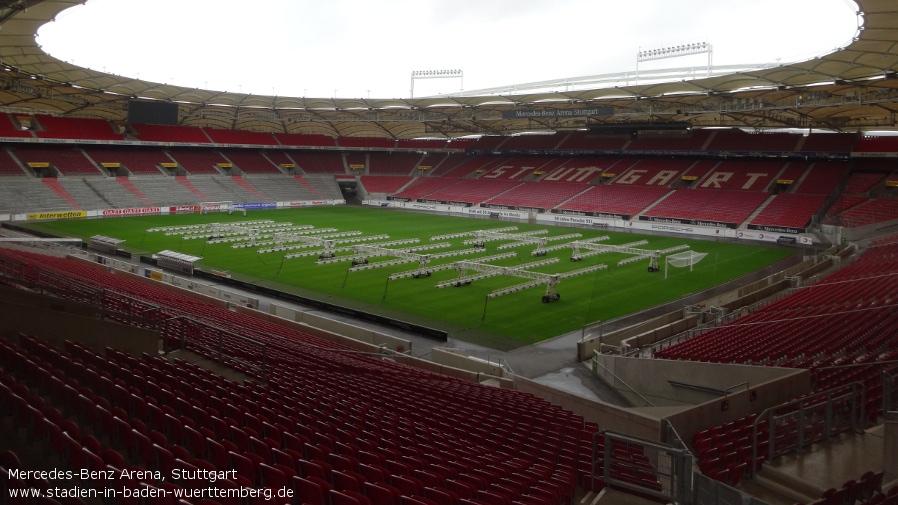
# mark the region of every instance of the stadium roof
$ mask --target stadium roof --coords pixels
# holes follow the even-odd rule
[[[181,125],[277,132],[389,138],[453,137],[477,134],[501,134],[581,128],[610,124],[660,122],[686,122],[696,127],[725,126],[747,128],[816,128],[840,131],[895,130],[898,119],[898,5],[894,0],[856,0],[862,25],[850,45],[812,60],[751,70],[718,71],[711,77],[603,86],[601,76],[583,80],[586,84],[562,91],[522,87],[485,94],[391,99],[283,97],[213,91],[151,82],[86,69],[48,55],[34,42],[38,29],[62,11],[86,0],[0,0],[0,80],[0,104],[6,111],[101,118],[124,122],[127,116],[127,101],[135,98],[179,103]],[[534,110],[567,110],[569,114],[534,114]],[[512,118],[512,110],[525,112]]]

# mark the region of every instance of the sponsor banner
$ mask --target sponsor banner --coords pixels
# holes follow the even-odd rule
[[[392,201],[411,202],[412,200],[413,199],[401,197],[387,196],[387,200]]]
[[[164,279],[163,273],[161,272],[156,271],[148,269],[144,269],[144,277],[159,281],[163,281]]]
[[[547,209],[543,208],[534,207],[518,206],[512,206],[489,204],[480,204],[480,207],[485,208],[497,209],[508,210],[514,210],[536,212],[543,212]]]
[[[767,232],[771,233],[786,234],[792,234],[796,235],[806,233],[807,230],[804,228],[796,228],[779,226],[763,225],[758,225],[750,224],[746,227],[751,230],[755,230]]]
[[[563,118],[576,117],[599,116],[614,116],[614,107],[605,107],[579,108],[551,109],[517,109],[502,111],[502,119],[533,118]]]
[[[171,214],[186,213],[192,213],[199,212],[200,208],[198,205],[182,205],[178,206],[173,206],[169,207],[169,211]]]
[[[97,211],[99,215],[104,217],[121,216],[146,215],[147,214],[161,214],[163,209],[159,207],[149,207],[145,208],[110,209]]]
[[[472,207],[474,203],[468,202],[448,201],[442,200],[418,199],[417,201],[421,203],[427,203],[447,205],[456,206],[468,207]]]
[[[673,224],[696,226],[718,228],[723,228],[736,229],[739,223],[722,222],[702,220],[696,220],[675,218],[648,216],[639,216],[640,221],[646,221],[658,223]]]
[[[0,213],[0,222],[9,221],[11,220],[12,216],[13,215],[2,213]]]
[[[785,236],[778,233],[770,233],[752,230],[739,230],[735,236],[741,240],[748,240],[770,242],[775,242],[783,244],[797,244],[808,245],[813,244],[814,241],[811,235],[802,234],[795,236]]]
[[[530,212],[511,210],[499,210],[484,208],[466,207],[463,213],[470,215],[480,215],[494,217],[508,217],[522,219],[528,218]]]
[[[538,222],[545,222],[551,224],[571,224],[589,226],[601,226],[605,227],[610,226],[624,227],[624,222],[620,221],[616,222],[600,218],[595,218],[583,215],[565,214],[559,213],[549,214],[541,214],[536,217]]]
[[[857,152],[855,151],[850,154],[851,157],[856,158],[893,158],[898,157],[898,152]]]
[[[625,220],[629,220],[632,216],[623,214],[608,213],[585,211],[573,211],[556,209],[552,209],[551,212],[556,214],[575,215],[588,216],[606,219]]]
[[[276,205],[277,207],[286,208],[295,208],[311,206],[334,205],[339,204],[339,201],[315,200],[310,201],[299,201],[277,202]]]
[[[74,219],[87,217],[87,211],[57,211],[55,212],[43,212],[26,214],[26,220],[35,220],[58,219]]]
[[[241,209],[272,209],[277,208],[277,202],[254,202],[252,203],[238,203],[233,205],[234,208]]]

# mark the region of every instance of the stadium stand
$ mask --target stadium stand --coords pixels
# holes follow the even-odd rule
[[[532,156],[528,157],[520,156],[515,156],[502,161],[500,165],[492,168],[480,178],[490,179],[522,180],[538,172],[546,172],[554,169],[558,167],[562,160],[556,158]]]
[[[696,161],[691,159],[653,159],[639,159],[630,167],[621,171],[620,175],[613,180],[613,184],[644,185],[669,186],[679,180],[680,175],[686,171]]]
[[[386,148],[391,149],[396,147],[395,140],[387,138],[365,137],[341,137],[343,136],[337,138],[337,145],[341,147],[356,148],[365,148],[369,149],[374,148]]]
[[[105,164],[119,164],[127,170],[127,172],[117,172],[117,175],[128,175],[128,173],[136,175],[161,175],[160,164],[165,163],[171,163],[175,161],[159,148],[135,147],[134,146],[120,147],[86,146],[84,150],[88,157],[101,166]]]
[[[854,133],[821,133],[805,136],[803,143],[800,144],[799,152],[843,153],[850,153],[858,136]]]
[[[452,179],[449,181],[439,177],[418,177],[401,191],[393,196],[412,200],[426,197],[437,190],[447,188],[460,182],[460,179]]]
[[[795,190],[796,193],[829,195],[840,185],[848,172],[849,167],[847,163],[839,162],[818,161],[813,164],[803,179]]]
[[[34,131],[39,138],[66,139],[99,140],[123,140],[125,135],[115,130],[110,122],[100,119],[65,117],[58,117],[36,113],[34,117],[37,127]]]
[[[484,203],[493,206],[502,206],[532,208],[547,210],[557,206],[590,188],[589,184],[581,183],[539,182],[525,182],[510,189],[499,196],[488,199]]]
[[[760,213],[751,220],[751,224],[779,227],[798,228],[804,228],[810,224],[812,218],[822,206],[826,199],[826,195],[811,195],[782,193],[775,196],[763,209]]]
[[[24,145],[18,144],[9,152],[24,165],[35,164],[47,164],[63,175],[80,176],[100,176],[104,174],[86,157],[80,147],[45,145]]]
[[[706,148],[707,151],[732,152],[791,152],[796,150],[798,142],[803,139],[801,135],[785,133],[766,133],[748,132],[738,129],[727,129],[717,131]]]
[[[276,164],[270,159],[265,156],[263,152],[252,149],[228,149],[221,152],[224,157],[243,173],[274,174],[282,173]]]
[[[275,133],[274,135],[280,144],[286,146],[324,147],[332,147],[336,146],[336,138],[325,135],[309,134],[283,133]]]
[[[364,175],[360,177],[360,182],[369,194],[377,194],[390,195],[399,191],[413,180],[413,176],[381,175]]]
[[[629,138],[619,136],[615,137],[595,135],[584,130],[572,132],[558,145],[558,150],[569,150],[573,151],[582,150],[598,150],[621,151],[628,144]]]
[[[183,149],[171,149],[169,152],[170,156],[178,163],[180,168],[184,169],[189,174],[220,174],[219,165],[229,163],[219,152],[202,149]]]
[[[0,176],[22,176],[26,175],[26,171],[24,171],[17,160],[5,149],[0,149]]]
[[[692,151],[697,152],[705,150],[706,145],[714,134],[714,130],[698,129],[690,130],[689,135],[661,136],[651,136],[641,137],[633,140],[627,145],[626,150],[635,152],[642,151],[656,151],[660,152],[677,151]]]
[[[7,113],[0,114],[0,137],[17,138],[27,138],[29,139],[34,137],[32,131],[20,128],[21,127],[15,119]]]
[[[127,293],[131,303],[158,305],[161,321],[185,313],[195,320],[225,324],[233,331],[267,343],[272,357],[267,384],[259,382],[235,383],[183,361],[174,362],[146,355],[138,358],[109,348],[103,354],[71,341],[61,351],[30,337],[20,337],[20,345],[2,340],[3,404],[41,406],[32,410],[16,407],[10,410],[25,425],[60,434],[45,438],[48,448],[69,466],[123,464],[152,469],[201,467],[215,469],[239,468],[240,484],[255,487],[293,485],[302,496],[327,496],[326,489],[345,493],[368,483],[409,498],[429,491],[444,496],[461,493],[493,503],[519,502],[546,505],[569,503],[590,467],[584,448],[598,428],[580,417],[528,394],[470,383],[348,351],[340,345],[226,310],[68,260],[25,253],[13,257],[1,250],[6,262],[27,262],[33,269],[24,276],[33,280],[38,271],[83,282],[98,289]],[[57,417],[35,400],[32,389],[48,396],[63,414]],[[121,297],[108,296],[104,304],[109,310],[124,309]],[[633,461],[645,465],[644,474],[651,476],[645,455],[632,454]],[[134,486],[161,486],[152,479],[125,483]],[[237,339],[226,342],[230,352],[241,353]],[[194,485],[186,478],[171,484],[177,486]],[[402,434],[420,425],[414,438]],[[62,421],[78,412],[76,424]],[[388,505],[374,496],[371,504]],[[108,437],[92,437],[104,429]],[[511,458],[500,452],[514,450]],[[243,359],[258,359],[243,353]]]
[[[698,181],[695,187],[699,189],[713,189],[759,191],[766,191],[785,165],[782,161],[750,160],[724,160],[719,163],[703,178]]]
[[[409,175],[416,171],[417,167],[421,164],[423,155],[416,153],[389,153],[373,152],[368,154],[368,174],[373,175]]]
[[[208,136],[214,143],[223,144],[245,144],[250,145],[273,146],[279,145],[278,141],[271,133],[229,129],[219,129],[207,127],[203,129]]]
[[[553,150],[558,148],[559,144],[567,137],[567,133],[557,133],[553,132],[552,134],[528,135],[518,135],[509,137],[501,145],[503,150],[513,151],[518,150]]]
[[[746,221],[749,217],[770,195],[762,192],[737,190],[707,189],[677,189],[664,199],[645,211],[642,215],[659,218],[671,218],[732,224],[738,225]]]
[[[891,278],[898,273],[898,246],[893,239],[877,242],[855,261],[818,282],[750,314],[673,346],[655,351],[655,358],[719,362],[811,369],[816,390],[822,391],[861,381],[866,389],[866,411],[869,419],[876,419],[882,408],[881,370],[898,357],[893,329],[898,322],[898,315],[884,300],[894,299],[898,292],[898,287]],[[752,461],[746,447],[745,435],[750,433],[755,416],[751,415],[731,423],[697,432],[693,438],[700,466],[705,473],[718,479],[738,482],[744,470],[760,464],[767,456],[762,452],[760,461]],[[823,437],[823,432],[806,426],[805,437]],[[787,447],[797,434],[793,433],[777,443]],[[844,365],[853,365],[848,372],[840,367]],[[723,441],[740,441],[737,446]],[[759,435],[764,441],[765,430]],[[721,450],[726,445],[726,456]]]
[[[425,196],[428,200],[459,202],[477,204],[503,193],[520,184],[518,181],[512,181],[492,179],[462,179],[455,184],[441,188]]]
[[[672,191],[668,187],[648,186],[632,186],[611,184],[605,185],[593,186],[556,208],[562,210],[614,215],[635,216],[651,205]]]
[[[176,126],[136,123],[132,123],[131,126],[133,128],[135,136],[138,140],[152,142],[197,143],[206,144],[211,143],[210,139],[202,129],[203,128],[188,126]]]
[[[330,152],[289,152],[289,156],[304,173],[324,173],[341,174],[346,173],[347,168],[344,164],[343,154]]]
[[[5,178],[0,187],[0,205],[4,211],[15,212],[56,211],[73,210],[73,205],[49,186],[41,179],[19,177],[15,178]],[[57,182],[53,178],[50,182]]]

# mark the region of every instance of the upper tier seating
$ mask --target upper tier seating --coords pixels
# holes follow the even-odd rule
[[[557,149],[562,150],[598,150],[621,151],[630,140],[628,137],[620,136],[603,136],[591,134],[587,131],[576,131],[571,133],[558,145]]]
[[[516,207],[524,207],[544,209],[550,209],[564,202],[578,194],[590,188],[589,184],[581,183],[537,182],[524,182],[500,195],[485,201],[486,204]]]
[[[392,139],[375,137],[371,138],[365,137],[338,137],[337,144],[341,147],[368,148],[395,148],[396,141]]]
[[[99,164],[108,163],[119,163],[132,174],[139,175],[161,175],[160,164],[175,162],[160,148],[121,146],[123,147],[86,146],[84,150],[89,157]]]
[[[508,137],[506,141],[501,144],[503,150],[552,150],[557,148],[560,142],[566,139],[567,133],[562,132],[545,135],[520,135]]]
[[[423,150],[432,149],[444,149],[448,147],[448,140],[440,139],[399,139],[397,142],[397,147],[401,149],[419,149]]]
[[[41,128],[35,131],[39,138],[69,139],[100,140],[122,140],[124,135],[115,130],[110,122],[100,119],[65,117],[59,117],[37,114],[33,117]]]
[[[890,136],[861,136],[856,141],[854,145],[854,151],[859,152],[898,152],[898,137]]]
[[[806,136],[804,141],[799,150],[801,152],[849,153],[852,149],[857,138],[857,134],[853,133],[818,133]]]
[[[31,138],[33,138],[33,133],[29,130],[24,130],[19,127],[15,119],[5,112],[0,115],[0,137]]]
[[[647,216],[663,218],[672,218],[740,224],[746,220],[770,195],[762,192],[735,190],[678,189],[643,214]]]
[[[27,166],[30,163],[48,163],[62,174],[70,176],[103,176],[102,172],[86,157],[80,147],[74,147],[66,145],[50,145],[46,144],[34,145],[16,144],[11,150],[12,154],[23,164]]]
[[[290,146],[325,147],[332,147],[336,146],[336,141],[333,137],[325,135],[310,134],[276,133],[275,137],[281,145]]]
[[[475,175],[479,172],[486,172],[510,158],[507,157],[487,155],[478,155],[474,156],[452,156],[447,159],[436,169],[431,171],[431,175],[443,177],[465,177]]]
[[[731,129],[727,130],[718,130],[705,150],[712,151],[735,152],[790,152],[795,151],[799,142],[803,138],[801,135],[785,133],[762,133],[748,132],[738,129]]]
[[[671,191],[669,187],[651,186],[636,186],[610,184],[594,186],[557,208],[565,210],[605,214],[634,216]]]
[[[241,130],[221,129],[207,127],[203,130],[214,143],[227,144],[242,144],[272,146],[276,146],[280,144],[271,133],[263,132],[257,132]]]
[[[689,135],[661,136],[647,136],[638,138],[630,142],[627,146],[626,151],[702,151],[709,140],[714,133],[714,130],[698,129],[700,130],[692,130]]]
[[[162,142],[185,143],[210,143],[211,141],[202,129],[198,127],[186,126],[177,126],[134,123],[132,126],[136,133],[136,139],[143,141]]]

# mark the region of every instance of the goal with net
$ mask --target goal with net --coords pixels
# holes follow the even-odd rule
[[[668,269],[671,265],[676,268],[682,268],[689,267],[690,272],[693,270],[693,266],[706,257],[708,253],[701,253],[689,250],[684,252],[665,256],[665,280],[668,276]]]
[[[218,202],[200,202],[199,209],[201,214],[207,214],[211,212],[227,212],[229,215],[236,211],[241,211],[245,217],[247,213],[245,208],[239,208],[235,206],[233,201],[220,201]]]

